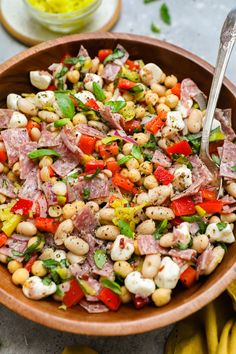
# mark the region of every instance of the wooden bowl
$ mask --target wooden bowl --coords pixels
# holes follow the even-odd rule
[[[220,265],[213,274],[208,277],[201,283],[190,289],[177,292],[170,303],[162,308],[148,307],[138,311],[132,306],[122,306],[118,312],[111,312],[100,314],[89,314],[78,307],[64,311],[58,309],[59,304],[50,300],[40,301],[34,301],[27,299],[19,288],[12,284],[10,275],[4,266],[0,266],[0,277],[1,281],[0,296],[0,302],[12,310],[29,319],[44,325],[58,330],[71,332],[79,334],[113,336],[135,334],[159,328],[173,323],[195,312],[218,296],[236,276],[236,242],[229,249]],[[100,48],[114,48],[119,42],[129,51],[131,58],[143,58],[145,62],[155,62],[168,74],[175,74],[179,80],[188,77],[192,78],[206,94],[208,94],[212,78],[213,67],[196,56],[173,45],[150,38],[123,34],[100,33],[92,34],[74,35],[54,40],[41,44],[26,51],[9,60],[0,66],[0,106],[4,106],[6,97],[11,92],[18,93],[31,92],[32,88],[29,82],[29,70],[46,69],[51,63],[56,62],[67,52],[77,55],[80,44],[84,45],[89,51],[94,56]],[[233,121],[236,129],[236,88],[229,80],[225,79],[218,106],[222,108],[233,107]]]

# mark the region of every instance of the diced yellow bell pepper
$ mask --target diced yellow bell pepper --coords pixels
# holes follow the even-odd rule
[[[20,215],[14,214],[10,218],[4,221],[3,224],[2,230],[9,238],[14,231],[19,223],[21,222],[22,218]]]

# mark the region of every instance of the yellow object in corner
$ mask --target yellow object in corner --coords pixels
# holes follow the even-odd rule
[[[63,350],[62,354],[99,354],[91,348],[86,346],[67,346],[69,347],[65,347],[64,352]]]

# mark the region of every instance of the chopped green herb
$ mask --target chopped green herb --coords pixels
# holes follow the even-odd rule
[[[104,287],[108,288],[114,292],[115,293],[119,295],[121,295],[121,288],[119,284],[115,282],[108,279],[108,278],[104,278],[101,280],[101,284],[102,283]]]
[[[144,91],[145,87],[143,84],[138,84],[134,86],[128,90],[129,92],[134,93],[139,93]]]
[[[84,180],[90,180],[94,178],[99,174],[101,170],[100,167],[98,167],[95,172],[95,173],[84,176]]]
[[[221,161],[219,157],[220,156],[218,156],[214,154],[212,154],[211,157],[213,161],[214,163],[215,161],[215,164],[219,167],[221,163]]]
[[[75,107],[71,99],[68,94],[63,93],[55,92],[55,97],[58,105],[65,118],[73,118],[76,112],[75,111]]]
[[[236,166],[232,166],[234,167],[231,167],[231,171],[236,172]]]
[[[125,163],[131,159],[133,157],[130,155],[126,155],[128,156],[125,156],[118,160],[117,163],[119,165],[121,165]]]
[[[14,257],[20,257],[24,256],[24,253],[13,250],[11,252]]]
[[[119,48],[115,48],[112,54],[108,55],[105,59],[103,63],[105,66],[108,62],[115,61],[117,59],[123,58],[125,55],[125,51]]]
[[[54,127],[58,128],[64,126],[70,122],[70,119],[68,118],[62,118],[64,119],[60,119],[54,122]]]
[[[100,85],[98,83],[94,82],[93,83],[93,92],[97,100],[101,101],[102,102],[104,101],[106,97],[104,92]]]
[[[29,255],[34,252],[37,251],[38,246],[41,244],[42,240],[40,237],[37,237],[37,239],[31,246],[27,247],[27,248],[24,252],[24,256]]]
[[[158,225],[154,233],[153,234],[153,235],[156,240],[159,240],[167,228],[168,224],[168,220],[166,219],[162,221],[158,224]]]
[[[109,101],[104,104],[110,106],[113,113],[117,113],[118,112],[123,108],[126,106],[126,102],[122,100],[117,100],[119,101]]]
[[[28,156],[30,159],[34,159],[45,156],[53,156],[60,157],[60,154],[56,151],[52,149],[36,149],[38,150],[34,150],[29,153]]]
[[[46,277],[42,279],[42,283],[47,286],[51,285],[52,281],[50,278]]]
[[[43,266],[48,269],[52,269],[57,267],[61,264],[57,261],[52,259],[49,259],[41,261],[43,262]]]
[[[166,3],[163,3],[160,8],[160,16],[164,23],[168,25],[172,24],[171,23],[171,17],[170,15],[168,5],[167,7]]]
[[[220,231],[224,230],[227,226],[227,223],[223,222],[220,222],[216,224],[217,227],[219,231]]]
[[[131,154],[134,158],[139,159],[143,156],[142,155],[141,148],[137,145],[133,145],[131,152]]]
[[[161,31],[160,27],[159,27],[152,22],[151,25],[151,31],[154,33],[160,33]]]
[[[101,250],[99,250],[99,249],[95,251],[94,255],[94,259],[96,266],[100,269],[102,269],[104,266],[107,260],[107,257],[105,251]]]
[[[144,4],[148,4],[155,1],[159,1],[157,0],[144,0]]]
[[[61,68],[60,72],[57,73],[55,77],[57,79],[61,78],[66,75],[69,70],[67,67],[62,67],[62,70]]]
[[[83,65],[85,61],[85,57],[81,56],[77,57],[71,57],[65,58],[64,62],[65,64],[76,65],[77,63],[81,63],[79,64]]]
[[[154,135],[152,134],[151,134],[148,142],[143,145],[143,148],[147,148],[154,149],[157,147],[156,139]]]
[[[181,219],[187,222],[195,222],[202,221],[202,218],[200,216],[196,215],[191,215],[193,216],[181,216]]]
[[[181,250],[185,250],[188,249],[189,245],[184,243],[180,243],[182,242],[178,243],[177,247]]]
[[[175,162],[179,164],[183,164],[187,166],[191,171],[192,169],[193,168],[191,163],[185,155],[181,154],[172,154],[171,157]]]
[[[198,154],[200,150],[201,142],[201,137],[200,137],[195,134],[189,134],[185,135],[182,139],[185,140],[187,140],[190,144],[193,150],[193,152]]]
[[[208,225],[208,224],[203,221],[199,221],[201,222],[197,222],[199,229],[200,234],[204,234]]]
[[[126,236],[130,238],[133,238],[134,237],[134,233],[131,228],[129,224],[125,221],[123,220],[119,220],[118,223],[119,229],[120,227],[120,232],[121,234]]]
[[[88,188],[84,188],[82,197],[85,201],[89,200],[90,196],[90,189]]]
[[[65,83],[63,79],[63,77],[60,77],[58,80],[57,86],[57,90],[61,92],[61,93],[64,92],[65,92]]]

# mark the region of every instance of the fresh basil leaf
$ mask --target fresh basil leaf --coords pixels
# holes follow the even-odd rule
[[[115,293],[119,295],[121,295],[121,288],[119,284],[115,282],[108,279],[108,278],[104,278],[101,280],[101,284],[102,283],[104,287],[108,288],[114,292]]]
[[[134,93],[139,93],[144,91],[144,85],[142,84],[138,84],[134,86],[128,90],[129,92]]]
[[[200,216],[196,215],[191,215],[193,216],[181,216],[181,219],[187,222],[195,222],[202,221],[202,218]]]
[[[154,233],[153,232],[153,237],[157,240],[159,240],[167,228],[168,224],[168,220],[166,219],[162,221],[161,221],[158,225]]]
[[[60,119],[54,122],[54,127],[58,128],[64,126],[70,122],[71,120],[68,118],[62,118],[64,119]]]
[[[117,59],[123,58],[125,55],[125,51],[120,49],[121,48],[115,48],[112,54],[108,55],[105,59],[103,63],[105,66],[108,62],[115,61]]]
[[[42,283],[47,286],[51,285],[52,281],[50,278],[46,277],[42,279]]]
[[[187,244],[186,244],[179,242],[177,246],[179,248],[177,249],[184,250],[188,249],[189,245]]]
[[[236,172],[236,166],[232,166],[234,167],[231,167],[231,171]]]
[[[41,261],[43,262],[43,266],[48,269],[52,269],[57,267],[60,266],[60,263],[55,260],[51,259],[49,259]]]
[[[65,118],[73,118],[76,112],[75,111],[75,107],[69,95],[62,93],[55,92],[55,97],[58,105]]]
[[[77,57],[71,57],[65,58],[64,63],[67,64],[72,65],[76,65],[77,63],[81,63],[79,64],[83,65],[85,61],[85,57],[84,56],[81,56]]]
[[[66,75],[69,70],[67,67],[62,67],[62,70],[61,68],[60,72],[57,73],[55,77],[57,79],[61,78]]]
[[[119,229],[120,227],[120,232],[121,234],[126,236],[130,238],[133,238],[134,237],[134,233],[131,228],[129,224],[125,221],[123,220],[119,220],[118,223]]]
[[[27,248],[24,252],[24,256],[29,255],[34,252],[37,251],[38,246],[39,246],[42,241],[43,240],[39,237],[37,237],[37,239],[31,246],[27,247]]]
[[[57,269],[51,269],[50,272],[52,278],[55,283],[56,285],[57,283],[57,285],[61,283],[61,279],[59,275],[56,270]]]
[[[29,153],[28,156],[30,159],[34,159],[45,156],[53,156],[60,157],[60,154],[56,151],[52,149],[36,149],[38,150],[34,150]]]
[[[151,26],[151,31],[154,33],[160,33],[161,31],[160,27],[159,27],[154,23],[152,21]]]
[[[152,134],[151,134],[148,142],[143,145],[143,148],[153,149],[157,148],[157,145],[155,136]]]
[[[82,196],[83,200],[87,201],[87,199],[88,201],[90,197],[90,193],[91,193],[89,188],[84,188]]]
[[[204,234],[207,228],[208,224],[203,221],[199,221],[201,222],[197,222],[199,229],[200,234]]]
[[[163,3],[160,8],[160,16],[164,23],[168,25],[172,24],[171,23],[171,17],[170,15],[168,5],[167,7],[166,3]]]
[[[227,226],[227,223],[223,222],[220,222],[216,224],[217,227],[219,231],[220,231],[224,230]]]
[[[116,113],[120,111],[120,110],[126,106],[126,102],[122,100],[117,100],[119,101],[109,101],[104,104],[107,105],[111,107],[112,113]]]
[[[144,0],[144,4],[148,4],[155,1],[159,1],[157,0]]]
[[[214,163],[215,161],[215,164],[219,167],[221,163],[221,161],[219,157],[217,155],[213,154],[212,153],[211,157],[213,161]]]
[[[84,180],[90,180],[94,178],[99,174],[101,170],[100,167],[98,167],[95,172],[95,173],[87,175],[84,176]]]
[[[57,90],[61,92],[65,92],[65,83],[63,77],[60,77],[58,80],[57,86]],[[56,94],[56,91],[55,92]]]
[[[130,155],[126,155],[128,156],[125,156],[118,160],[117,163],[119,165],[121,165],[125,163],[131,159],[133,157]]]
[[[106,97],[104,92],[100,85],[98,83],[94,82],[93,83],[93,92],[97,100],[101,101],[102,102],[104,101]]]
[[[97,268],[102,269],[104,266],[107,260],[107,256],[105,252],[106,251],[100,250],[99,249],[95,251],[94,256],[94,260],[97,267]]]
[[[131,155],[138,160],[139,159],[142,157],[142,154],[140,146],[136,145],[133,145],[131,152]]]

